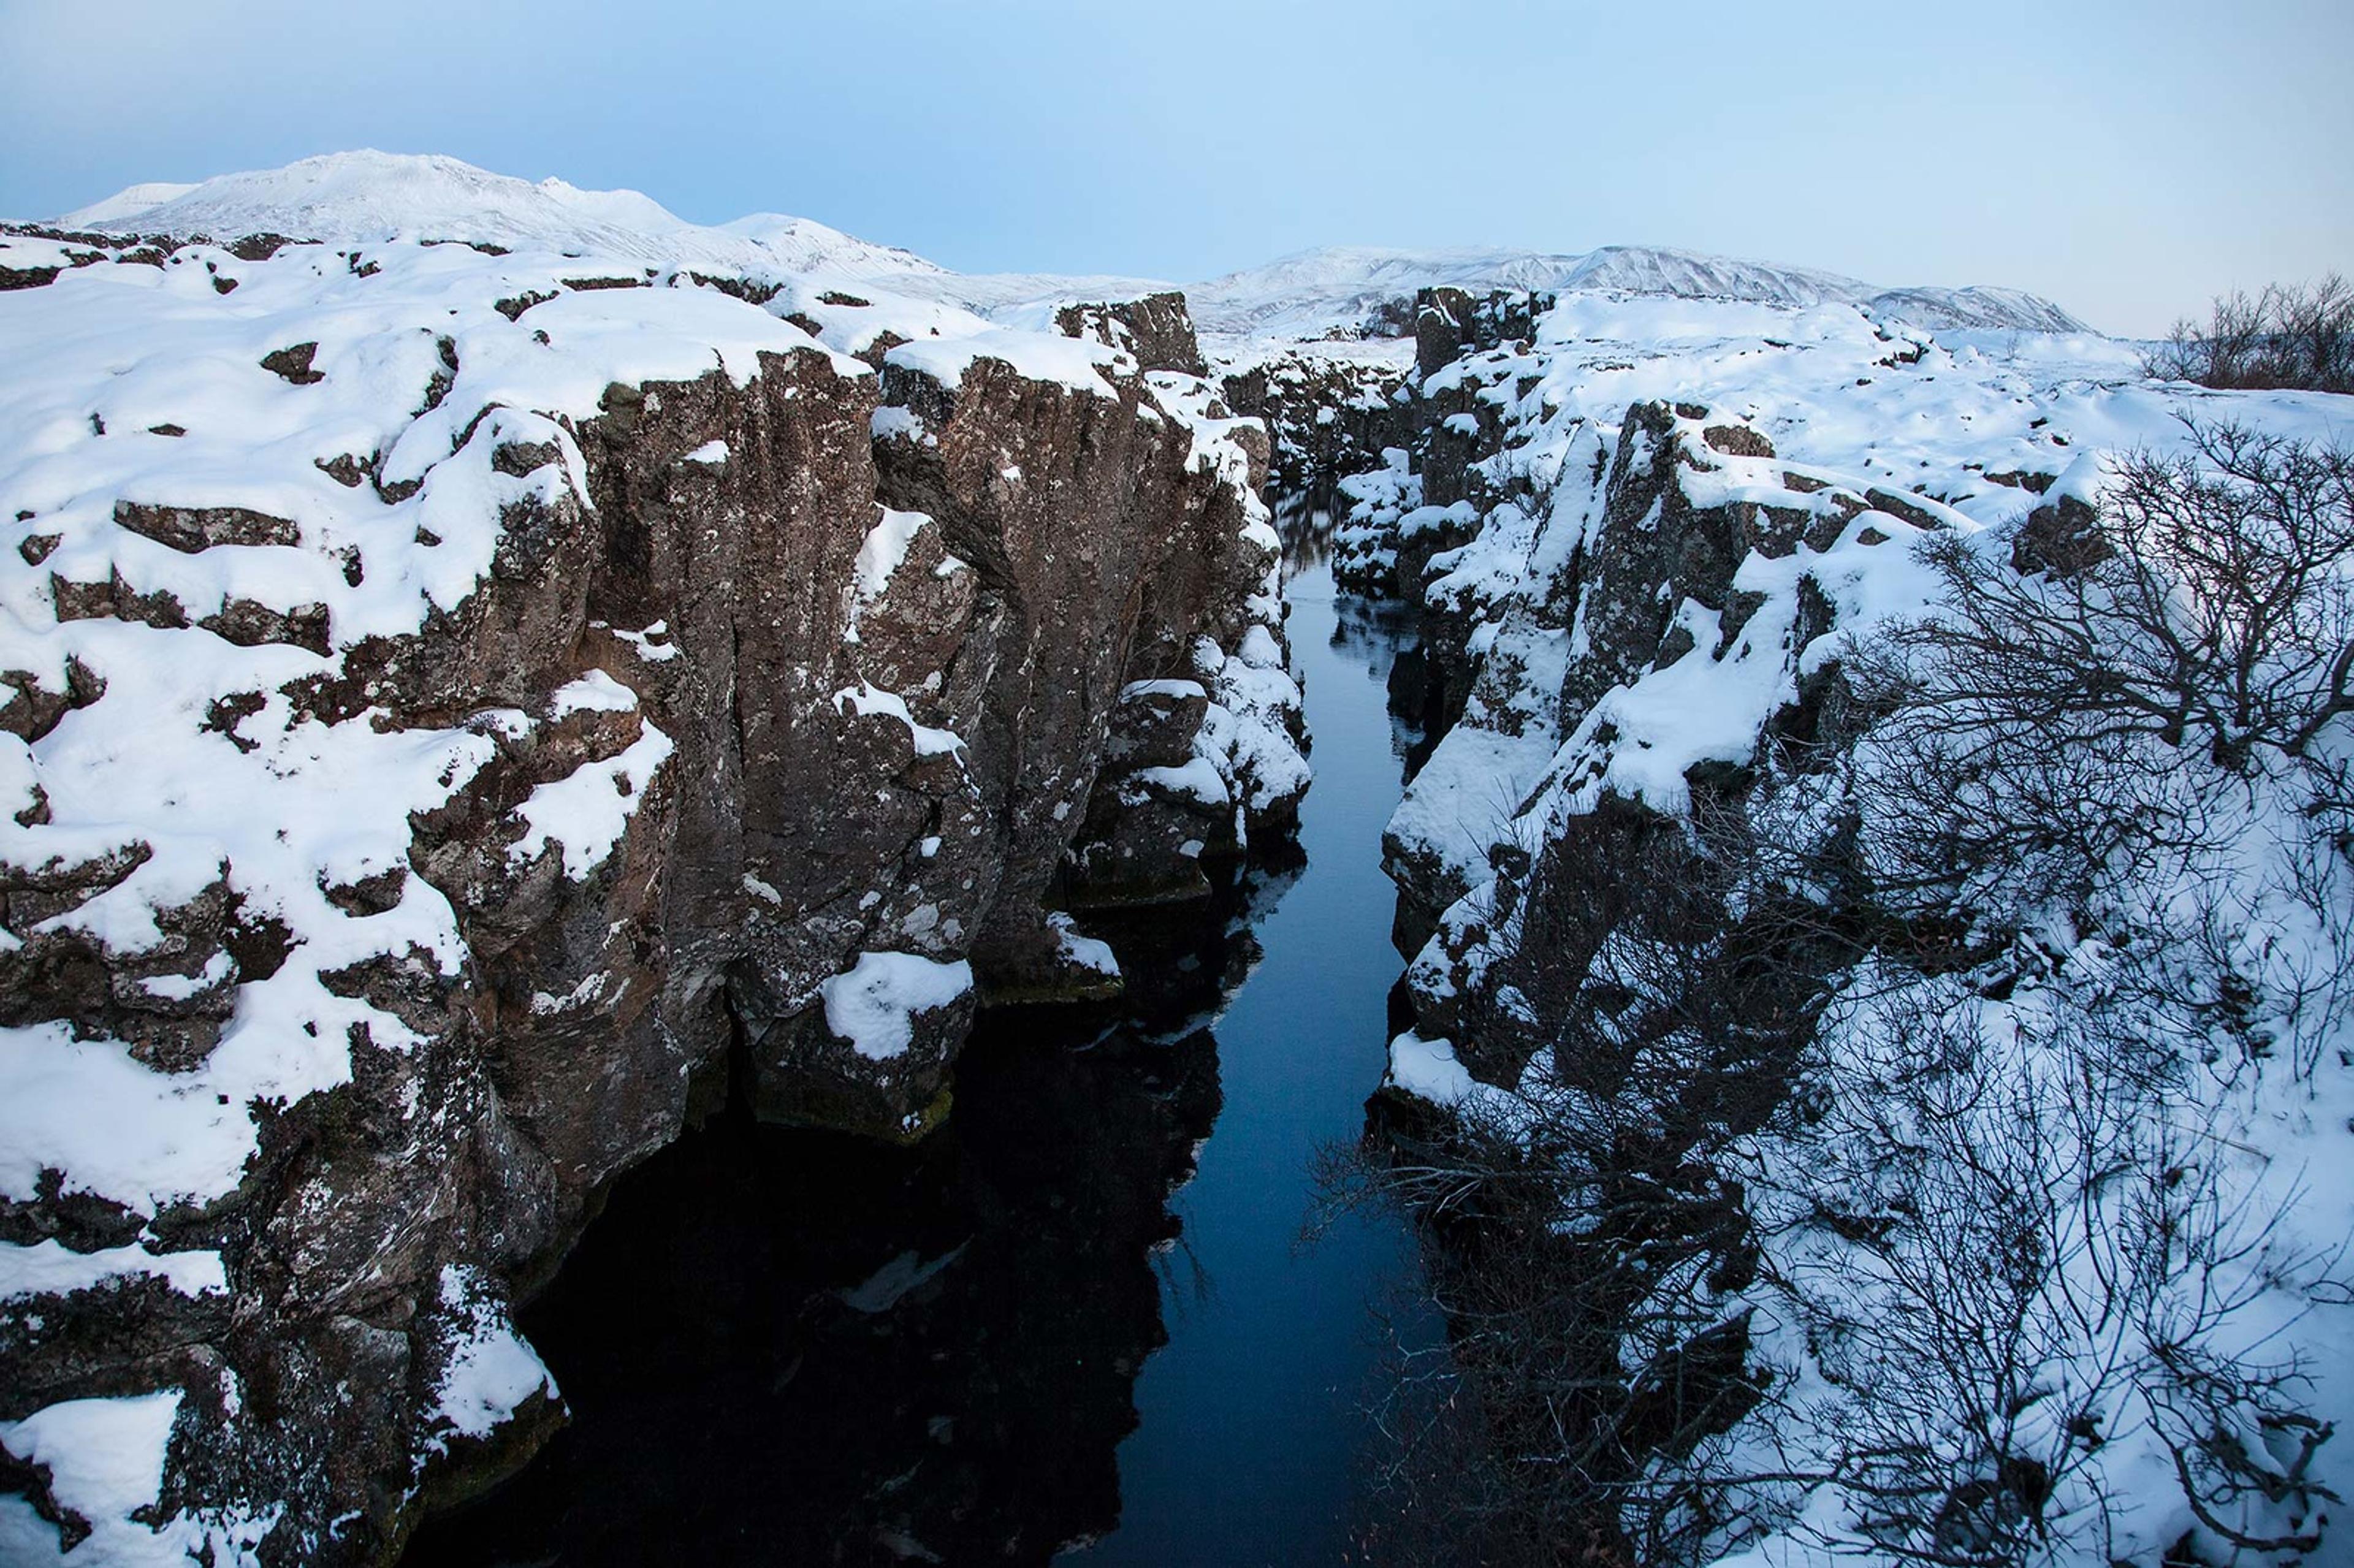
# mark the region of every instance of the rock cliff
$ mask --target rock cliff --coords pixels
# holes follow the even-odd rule
[[[742,1084],[769,1117],[912,1139],[947,1114],[955,1054],[976,1005],[1116,986],[1057,906],[1192,896],[1200,863],[1284,826],[1306,781],[1265,506],[1266,438],[1201,378],[1181,300],[1074,313],[1058,337],[785,276],[726,276],[458,244],[175,243],[17,230],[0,240],[0,327],[17,349],[0,395],[0,499],[15,532],[5,565],[0,853],[0,1421],[48,1544],[292,1562],[384,1561],[426,1506],[515,1464],[560,1417],[560,1396],[506,1316],[578,1237],[610,1181]]]
[[[2262,1213],[2267,1256],[2338,1245],[2343,1193],[2299,1191],[2283,1172],[2319,1169],[2345,1128],[2299,1107],[2345,1092],[2346,1007],[2307,1001],[2306,975],[2346,973],[2349,892],[2339,788],[2167,733],[2115,762],[2137,660],[2183,672],[2180,609],[2205,599],[2196,567],[2279,493],[2248,450],[2333,471],[2334,409],[2260,393],[2184,415],[2173,387],[2086,375],[2063,344],[1948,345],[1861,311],[1424,296],[1413,441],[1352,480],[1335,562],[1353,580],[1416,605],[1425,631],[1418,679],[1393,684],[1439,737],[1387,830],[1410,1005],[1378,1106],[1409,1158],[1446,1142],[1447,1198],[1424,1209],[1426,1254],[1458,1331],[1459,1400],[1489,1415],[1434,1473],[1500,1478],[1511,1505],[1438,1513],[1469,1555],[1513,1512],[1602,1563],[1676,1553],[1829,1563],[1853,1552],[2151,1563],[2324,1549],[2315,1484],[2338,1460],[2322,1446],[2347,1397],[2333,1283],[2289,1266],[2202,1316],[2230,1263],[2201,1214]],[[2232,799],[2232,831],[2200,843],[2160,792]],[[2248,1355],[2252,1321],[2297,1338],[2293,1393]],[[2019,1420],[2018,1387],[2070,1390],[2075,1425]],[[2248,578],[2288,598],[2310,570],[2309,544]],[[2247,1465],[2208,1436],[2226,1426],[2288,1435]],[[2190,1365],[2212,1403],[2171,1426]],[[2003,682],[1989,670],[2044,647],[2067,652]],[[1980,1260],[2029,1235],[2005,1272]],[[2017,610],[1990,632],[1987,599]]]

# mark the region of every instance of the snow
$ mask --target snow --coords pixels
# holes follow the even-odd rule
[[[213,954],[197,974],[191,976],[167,974],[144,978],[138,983],[147,995],[164,1001],[186,1001],[209,991],[226,981],[235,970],[234,961],[226,951]]]
[[[723,440],[715,440],[705,443],[687,453],[682,461],[709,466],[722,466],[728,461],[730,454],[727,443]]]
[[[560,1397],[552,1376],[531,1347],[515,1332],[503,1301],[478,1269],[455,1264],[445,1266],[439,1280],[439,1300],[460,1328],[437,1386],[429,1447],[445,1452],[452,1436],[479,1439],[489,1436],[534,1394]]]
[[[1524,1126],[1529,1107],[1511,1091],[1474,1078],[1458,1058],[1453,1043],[1444,1039],[1426,1039],[1410,1030],[1394,1038],[1389,1048],[1389,1064],[1384,1081],[1388,1086],[1452,1112],[1469,1122],[1508,1132]]]
[[[1119,695],[1122,703],[1156,700],[1207,700],[1207,691],[1199,682],[1181,679],[1154,679],[1132,682],[1123,687]]]
[[[963,750],[963,739],[949,729],[922,725],[914,717],[905,698],[876,687],[870,683],[864,683],[857,688],[846,688],[833,694],[837,711],[854,713],[861,716],[882,716],[896,719],[906,726],[917,757],[957,754]]]
[[[634,712],[639,705],[636,694],[602,670],[593,670],[557,691],[551,699],[550,716],[558,720],[575,712]]]
[[[1225,807],[1231,799],[1227,783],[1212,756],[1197,755],[1180,766],[1162,766],[1139,769],[1132,777],[1135,793],[1130,796],[1131,802],[1143,799],[1145,790],[1163,792],[1209,807]]]
[[[878,519],[864,538],[854,563],[850,585],[850,604],[845,621],[844,640],[857,642],[860,614],[883,597],[892,578],[903,563],[917,535],[931,519],[923,513],[877,506]]]
[[[546,991],[534,991],[531,1000],[531,1010],[535,1015],[550,1016],[574,1010],[593,1006],[602,999],[611,978],[608,971],[597,970],[587,975],[567,992],[561,996]]]
[[[886,405],[876,408],[870,420],[871,434],[877,440],[899,439],[917,440],[937,445],[937,439],[928,432],[920,417],[911,409],[896,406]]]
[[[114,1281],[157,1277],[181,1294],[196,1297],[227,1290],[223,1261],[217,1250],[154,1253],[135,1244],[88,1253],[71,1252],[53,1238],[28,1245],[0,1244],[0,1300],[96,1288]]]
[[[610,857],[644,799],[647,789],[674,745],[661,730],[647,723],[640,738],[613,758],[587,763],[561,779],[541,784],[517,810],[529,830],[508,849],[509,862],[521,865],[537,857],[552,842],[562,843],[565,876],[574,882],[587,878]]]
[[[917,532],[931,520],[920,512],[898,511],[886,507],[878,508],[880,516],[861,545],[854,567],[853,581],[859,599],[870,601],[881,596],[892,577],[902,563]]]
[[[1132,355],[1090,341],[985,327],[952,337],[918,339],[892,348],[885,356],[886,365],[920,373],[953,390],[979,360],[996,360],[1011,366],[1025,377],[1056,384],[1079,393],[1108,397],[1117,396],[1105,376],[1132,376],[1138,366]]]
[[[926,275],[939,270],[907,252],[870,244],[808,220],[761,215],[715,229],[689,224],[641,193],[585,191],[555,178],[534,182],[488,172],[453,158],[355,151],[303,159],[280,169],[232,174],[186,186],[139,185],[58,219],[60,228],[229,238],[251,233],[275,233],[344,244],[409,240],[459,239],[578,257],[607,257],[732,272],[811,271]]]
[[[15,1494],[0,1495],[0,1560],[27,1565],[47,1562],[118,1568],[186,1562],[175,1531],[167,1537],[129,1517],[137,1510],[153,1508],[160,1499],[167,1446],[184,1392],[176,1389],[130,1397],[74,1400],[48,1405],[20,1421],[0,1423],[0,1446],[21,1461],[49,1468],[51,1492],[59,1503],[88,1520],[93,1532],[69,1555],[58,1551],[58,1531],[34,1513],[28,1502]]]
[[[654,642],[652,639],[667,635],[668,630],[665,622],[658,620],[641,630],[610,629],[617,639],[631,645],[639,657],[652,662],[665,662],[678,655],[680,650],[674,642]]]
[[[1452,1108],[1473,1092],[1477,1084],[1457,1058],[1452,1044],[1446,1040],[1425,1040],[1411,1030],[1396,1036],[1390,1044],[1389,1081],[1397,1088],[1437,1106]]]
[[[131,185],[112,196],[57,218],[58,227],[73,229],[94,228],[156,207],[194,192],[198,187],[193,183],[146,182]]]
[[[885,1061],[904,1054],[912,1044],[915,1015],[950,1006],[972,990],[973,977],[969,961],[941,962],[907,952],[863,952],[852,969],[821,982],[820,990],[828,1028],[868,1061]]]
[[[1055,910],[1048,915],[1048,925],[1056,934],[1060,951],[1066,961],[1078,968],[1117,979],[1121,973],[1117,958],[1108,943],[1081,935],[1069,914]]]

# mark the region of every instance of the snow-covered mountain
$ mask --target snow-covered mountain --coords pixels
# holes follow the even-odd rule
[[[114,195],[58,218],[59,225],[80,229],[97,229],[135,214],[149,211],[196,190],[195,184],[163,182],[147,182],[131,185]]]
[[[1336,326],[1355,326],[1426,287],[1614,292],[1641,296],[1728,300],[1800,309],[1829,303],[1854,304],[1933,331],[1952,328],[2083,332],[2084,324],[2057,305],[2024,291],[2005,289],[1914,287],[1889,290],[1824,270],[1736,260],[1668,248],[1613,246],[1578,256],[1477,249],[1420,250],[1352,247],[1306,250],[1187,289],[1196,319],[1206,330],[1256,335],[1313,336]]]
[[[139,185],[56,220],[67,228],[229,238],[262,231],[332,242],[376,242],[398,239],[460,239],[523,249],[636,259],[658,264],[862,274],[942,274],[943,270],[907,251],[872,244],[806,218],[757,214],[719,228],[692,224],[635,190],[588,191],[553,178],[535,183],[486,171],[454,158],[361,150],[303,159],[280,169],[231,174],[190,185]]]
[[[1357,329],[1380,317],[1394,326],[1420,287],[1508,288],[1737,301],[1796,309],[1846,302],[1925,328],[2084,332],[2084,323],[2054,303],[2019,291],[1986,287],[1887,289],[1820,270],[1757,262],[1659,247],[1609,247],[1574,256],[1494,249],[1405,249],[1347,246],[1313,249],[1193,285],[1127,277],[956,273],[904,249],[874,244],[809,219],[765,212],[716,227],[691,224],[638,191],[586,191],[553,178],[536,183],[488,172],[453,158],[357,151],[304,159],[281,169],[228,175],[194,185],[139,185],[56,220],[68,228],[229,238],[263,231],[339,242],[435,238],[745,272],[841,275],[888,291],[1000,315],[1033,317],[1053,302],[1182,287],[1203,330],[1229,336],[1298,339]]]

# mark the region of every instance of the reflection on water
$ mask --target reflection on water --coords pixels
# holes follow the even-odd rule
[[[1121,1528],[1071,1565],[1136,1564],[1337,1563],[1348,1553],[1368,1428],[1363,1410],[1388,1363],[1367,1308],[1414,1265],[1402,1228],[1385,1213],[1346,1214],[1307,1249],[1298,1240],[1316,1198],[1310,1170],[1320,1147],[1354,1141],[1384,1064],[1389,994],[1402,967],[1389,941],[1394,891],[1380,869],[1380,833],[1397,800],[1409,736],[1389,717],[1386,684],[1390,657],[1405,634],[1394,618],[1334,595],[1327,569],[1297,567],[1289,587],[1291,643],[1305,680],[1317,777],[1301,815],[1307,872],[1257,927],[1263,957],[1216,1024],[1224,1106],[1195,1176],[1172,1200],[1193,1255],[1217,1284],[1207,1301],[1163,1293],[1170,1343],[1148,1362],[1135,1393],[1141,1424],[1120,1449]],[[1313,557],[1314,539],[1287,539],[1295,559]]]
[[[957,1071],[955,1112],[943,1130],[912,1151],[722,1117],[626,1177],[552,1287],[520,1316],[564,1388],[576,1419],[521,1478],[419,1532],[407,1564],[1042,1563],[1064,1551],[1078,1564],[1321,1563],[1342,1559],[1376,1349],[1365,1307],[1380,1281],[1411,1269],[1403,1230],[1384,1216],[1350,1216],[1303,1249],[1317,1147],[1354,1138],[1384,1064],[1386,996],[1398,974],[1377,845],[1412,738],[1389,720],[1384,686],[1398,632],[1372,612],[1335,604],[1327,573],[1310,565],[1294,578],[1291,634],[1307,684],[1318,778],[1302,811],[1302,857],[1254,870],[1212,906],[1104,927],[1132,981],[1119,1016],[1029,1012],[986,1014]]]
[[[1275,521],[1283,544],[1284,568],[1288,577],[1301,575],[1328,564],[1332,555],[1338,520],[1332,512],[1319,505],[1305,494],[1291,494],[1274,503]]]

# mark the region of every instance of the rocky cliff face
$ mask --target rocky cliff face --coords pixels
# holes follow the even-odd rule
[[[1228,368],[1223,379],[1225,396],[1236,410],[1264,420],[1272,437],[1272,481],[1275,493],[1320,508],[1335,505],[1341,479],[1381,466],[1385,450],[1408,446],[1419,423],[1401,344],[1343,342],[1303,344]]]
[[[1336,539],[1335,572],[1361,590],[1416,605],[1426,633],[1406,698],[1440,743],[1388,833],[1389,862],[1412,907],[1431,917],[1496,880],[1495,862],[1524,865],[1536,842],[1606,792],[1681,810],[1687,769],[1745,766],[1775,714],[1814,701],[1836,637],[1926,591],[1902,542],[1961,520],[1946,502],[2025,498],[2020,474],[2065,464],[2041,422],[1945,447],[1919,439],[1939,495],[1923,493],[1910,447],[1886,455],[1833,450],[1834,468],[1777,458],[1775,433],[1804,440],[1829,404],[1924,401],[1950,360],[1847,309],[1773,314],[1724,306],[1728,324],[1700,336],[1686,317],[1670,316],[1641,342],[1645,305],[1608,307],[1541,294],[1426,290],[1417,302],[1416,369],[1400,401],[1416,411],[1411,440],[1339,487],[1349,509]]]
[[[0,1418],[48,1552],[94,1535],[120,1553],[368,1562],[395,1552],[421,1506],[516,1462],[559,1417],[560,1398],[505,1313],[565,1254],[612,1179],[744,1080],[764,1115],[911,1138],[948,1113],[952,1064],[974,1008],[994,998],[1097,993],[1114,984],[1056,906],[1192,895],[1200,862],[1283,824],[1306,782],[1264,505],[1265,438],[1182,367],[1193,355],[1180,301],[1075,318],[1056,338],[783,278],[716,279],[457,246],[169,245],[21,233],[6,238],[0,324],[21,350],[5,387],[0,493],[16,533],[7,565],[0,1051]]]
[[[2146,599],[2093,585],[2127,516],[2090,444],[2153,451],[2228,490],[2224,462],[2186,435],[2166,388],[2088,379],[1932,341],[1850,311],[1669,310],[1565,297],[1548,310],[1426,299],[1414,443],[1355,480],[1337,558],[1357,582],[1416,604],[1426,633],[1419,703],[1439,738],[1388,828],[1413,1025],[1394,1040],[1382,1110],[1470,1175],[1426,1221],[1443,1298],[1475,1303],[1457,1322],[1466,1403],[1491,1412],[1446,1475],[1492,1469],[1546,1543],[1587,1536],[1593,1562],[1642,1562],[1649,1549],[1829,1562],[1853,1552],[2153,1563],[2320,1545],[2306,1478],[2327,1465],[2317,1440],[2256,1482],[2214,1458],[2214,1429],[2324,1433],[2344,1374],[2325,1369],[2287,1401],[2244,1356],[2239,1322],[2306,1323],[2337,1288],[2285,1269],[2203,1320],[2189,1307],[2218,1277],[2175,1241],[2197,1213],[2261,1212],[2289,1234],[2341,1233],[2342,1200],[2295,1192],[2278,1175],[2342,1128],[2288,1108],[2345,1086],[2261,1062],[2293,1033],[2342,1041],[2347,1013],[2301,1001],[2302,973],[2347,971],[2342,938],[2310,937],[2348,908],[2344,857],[2294,830],[2249,829],[2220,855],[2181,838],[2136,858],[2142,825],[2100,840],[2085,874],[2021,869],[2136,787],[2080,765],[2131,705],[2115,671],[2168,639],[2084,606],[2197,600],[2188,572]],[[2174,1409],[2185,1333],[2208,1335],[2197,1373],[2224,1393],[2185,1426],[2021,1423],[2009,1387],[2103,1391],[2075,1409]],[[2050,715],[2047,674],[1998,685],[1967,660],[2047,637],[2102,668],[2083,731]],[[2317,798],[2243,774],[2224,787],[2255,821],[2321,821]],[[2311,407],[2248,397],[2232,408],[2272,440],[2329,442]],[[2187,789],[2217,760],[2177,734],[2130,765]],[[2155,1338],[2106,1340],[2075,1308],[2148,1299]],[[2218,960],[2179,910],[2206,897],[2229,902],[2238,948]],[[2315,873],[2297,907],[2264,887],[2275,853]],[[2207,1023],[2225,994],[2264,1038],[2242,1048]],[[2031,607],[1989,637],[1971,596]],[[1975,1260],[2033,1234],[2002,1282]],[[2020,1383],[1946,1370],[1990,1352]],[[2289,1353],[2340,1366],[2323,1330]],[[2183,1125],[2211,1151],[2178,1159]],[[1448,1514],[1469,1541],[1492,1523]]]

